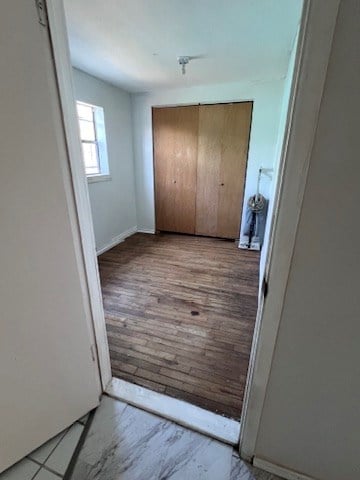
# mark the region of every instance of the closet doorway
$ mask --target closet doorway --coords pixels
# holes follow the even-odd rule
[[[239,238],[251,121],[252,102],[153,108],[153,131],[156,226],[157,231],[173,232],[232,239]]]

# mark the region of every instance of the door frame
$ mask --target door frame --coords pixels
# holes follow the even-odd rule
[[[271,366],[292,257],[315,133],[340,0],[304,0],[290,99],[276,191],[274,214],[271,220],[271,234],[265,269],[265,277],[270,286],[266,301],[261,300],[258,309],[241,421],[240,452],[243,458],[251,460],[255,453],[256,442]],[[78,217],[78,226],[82,241],[82,250],[88,289],[91,300],[92,317],[99,361],[99,373],[104,391],[111,380],[111,369],[96,254],[89,198],[83,166],[80,139],[76,120],[75,101],[63,0],[46,0],[50,35],[52,45],[66,137],[70,161],[72,181]]]
[[[109,349],[107,337],[100,282],[96,251],[95,240],[88,189],[82,157],[81,144],[75,104],[75,89],[74,89],[65,15],[63,0],[45,0],[50,40],[54,59],[56,79],[60,98],[60,106],[62,110],[64,130],[70,165],[72,186],[77,212],[77,224],[73,227],[79,229],[81,240],[82,255],[86,276],[87,295],[89,296],[93,328],[97,351],[93,354],[98,357],[99,375],[103,392],[110,383],[112,378]]]

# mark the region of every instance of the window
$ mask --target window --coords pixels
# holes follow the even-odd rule
[[[104,108],[76,101],[82,147],[83,157],[85,168],[85,172],[88,177],[96,178],[105,176],[109,179],[109,171],[107,153],[105,129],[104,116]]]

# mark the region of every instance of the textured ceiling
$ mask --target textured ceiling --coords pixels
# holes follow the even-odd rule
[[[104,0],[64,0],[69,34],[70,49],[73,65],[89,73],[133,92],[145,91],[161,88],[241,81],[262,81],[281,77],[286,74],[289,57],[301,14],[302,0]],[[177,60],[178,55],[205,55],[189,64],[186,76],[182,76]]]

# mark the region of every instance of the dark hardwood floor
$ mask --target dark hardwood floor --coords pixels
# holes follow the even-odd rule
[[[257,307],[259,253],[238,249],[233,241],[183,235],[161,233],[157,235],[136,234],[99,257],[99,264],[113,375],[151,389],[189,402],[214,412],[238,419],[240,416]]]

